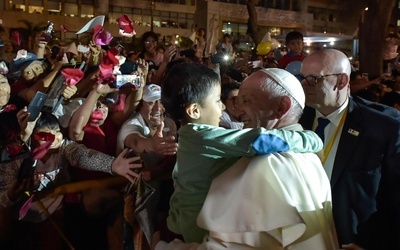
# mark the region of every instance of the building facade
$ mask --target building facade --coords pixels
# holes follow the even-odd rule
[[[124,14],[130,16],[134,22],[138,38],[145,32],[152,29],[164,38],[178,34],[182,36],[189,36],[194,28],[206,28],[206,40],[215,39],[220,39],[225,32],[232,36],[231,41],[238,40],[244,49],[251,49],[254,45],[252,40],[247,34],[247,22],[249,17],[246,5],[246,0],[160,0],[156,1],[90,0],[0,0],[0,21],[3,27],[14,28],[39,25],[43,25],[50,21],[54,23],[55,34],[61,41],[78,40],[84,37],[75,34],[80,28],[92,18],[98,15],[106,15],[105,29],[118,37],[118,27],[115,19]],[[287,33],[292,30],[302,31],[306,38],[306,45],[351,47],[356,33],[357,22],[350,24],[347,21],[348,10],[343,6],[338,6],[337,1],[321,0],[259,0],[256,8],[258,17],[257,22],[261,33],[270,32],[272,36],[282,40]],[[61,24],[69,29],[65,32],[61,31]],[[400,7],[398,3],[395,7]]]

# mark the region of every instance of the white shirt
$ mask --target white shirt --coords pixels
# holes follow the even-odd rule
[[[150,130],[143,118],[138,112],[134,112],[132,116],[122,125],[118,133],[117,142],[117,155],[124,150],[125,146],[125,138],[129,135],[134,133],[139,134],[145,137],[151,137]],[[176,127],[174,122],[170,118],[164,117],[164,123],[163,134],[166,135],[167,133],[172,134],[176,134]]]
[[[347,109],[348,105],[348,98],[343,105],[338,109],[332,113],[325,117],[317,109],[316,116],[314,122],[313,128],[314,132],[318,124],[317,119],[320,117],[322,117],[330,120],[330,122],[325,128],[324,133],[325,137],[324,146],[324,151],[332,139],[336,140],[334,141],[330,151],[324,164],[324,168],[327,175],[330,180],[331,178],[335,158],[342,131],[343,126],[339,128],[338,127],[346,109]],[[337,128],[338,130],[335,138],[333,138],[335,132]]]

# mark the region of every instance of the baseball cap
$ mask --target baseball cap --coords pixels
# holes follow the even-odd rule
[[[147,102],[154,102],[161,99],[161,88],[159,85],[153,84],[149,84],[151,85],[147,85],[144,87],[142,99]]]
[[[18,50],[17,56],[11,64],[10,71],[13,72],[22,71],[34,61],[41,61],[45,60],[43,58],[39,58],[34,54],[33,53],[22,50],[20,50],[19,52]]]
[[[274,80],[288,92],[300,105],[304,110],[305,104],[305,96],[304,91],[300,82],[299,81],[294,75],[287,71],[283,69],[275,68],[264,68],[266,69],[261,69],[260,71],[266,74],[271,78]]]

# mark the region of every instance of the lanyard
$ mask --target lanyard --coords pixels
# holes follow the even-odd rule
[[[335,131],[327,146],[324,150],[323,152],[324,152],[322,163],[324,165],[333,145],[334,142],[337,136],[340,129],[341,128],[343,127],[345,119],[347,115],[347,111],[349,111],[346,109],[340,121],[340,122]]]

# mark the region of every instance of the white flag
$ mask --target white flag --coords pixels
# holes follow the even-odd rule
[[[100,16],[95,17],[88,22],[82,29],[77,32],[76,33],[76,34],[80,34],[85,32],[90,29],[93,28],[98,25],[104,25],[105,16],[104,15],[100,15]]]

